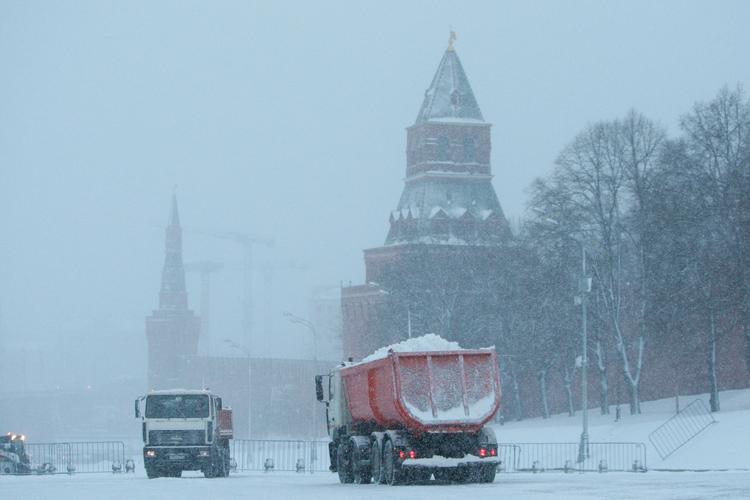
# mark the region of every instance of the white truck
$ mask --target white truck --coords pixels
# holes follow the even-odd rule
[[[135,417],[142,420],[143,453],[144,465],[148,478],[167,477],[180,477],[183,470],[201,470],[206,478],[227,477],[230,469],[230,453],[229,440],[233,437],[231,409],[223,407],[221,398],[207,390],[190,390],[177,389],[153,391],[135,400]]]

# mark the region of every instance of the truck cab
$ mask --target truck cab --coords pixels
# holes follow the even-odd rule
[[[183,470],[201,470],[207,478],[228,476],[230,458],[229,441],[232,437],[231,409],[223,408],[221,398],[207,390],[177,390],[152,391],[135,401],[135,417],[142,419],[142,429],[144,466],[149,478],[164,477],[180,477]]]
[[[351,419],[347,407],[346,394],[344,390],[341,374],[338,368],[325,375],[320,375],[316,376],[316,394],[318,401],[323,402],[326,406],[326,416],[328,433],[331,438],[335,438],[334,433],[351,425]],[[341,366],[347,366],[344,362]]]

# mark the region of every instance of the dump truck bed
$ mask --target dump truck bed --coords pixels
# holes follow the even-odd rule
[[[219,411],[219,437],[227,439],[233,439],[233,429],[232,410],[229,408],[224,408]]]
[[[387,357],[342,368],[341,373],[346,393],[348,406],[354,423],[374,423],[385,429],[403,428],[418,432],[476,432],[495,415],[500,405],[500,387],[496,354],[494,349],[416,352],[390,352]]]

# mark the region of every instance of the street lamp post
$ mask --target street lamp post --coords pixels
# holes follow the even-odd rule
[[[311,332],[313,340],[313,360],[315,369],[317,372],[318,362],[318,338],[317,331],[313,323],[288,311],[283,312],[283,316],[293,323],[303,325]],[[316,419],[317,410],[316,405],[318,401],[313,401],[312,414],[312,424],[313,430],[312,434],[313,439],[317,438],[317,417]]]
[[[590,281],[586,274],[586,250],[583,241],[579,241],[581,247],[582,267],[582,271],[580,283],[580,296],[582,312],[582,415],[582,430],[579,447],[578,462],[583,463],[589,455],[588,450],[588,444],[589,440],[588,431],[588,404],[587,375],[588,360],[587,351],[587,295],[590,290]]]
[[[248,439],[251,439],[252,422],[252,418],[251,414],[252,410],[252,404],[251,400],[252,390],[252,380],[251,357],[250,351],[245,347],[237,343],[230,339],[226,338],[225,337],[224,342],[233,348],[245,354],[248,364]]]
[[[412,324],[411,315],[412,317],[411,308],[411,301],[407,301],[407,336],[410,340],[412,337]],[[391,295],[391,290],[388,289],[377,283],[371,282],[371,283],[379,288],[380,292],[387,295]]]
[[[582,351],[581,362],[582,378],[581,382],[582,400],[582,430],[580,438],[578,457],[578,463],[583,463],[589,456],[588,410],[588,378],[587,374],[588,360],[587,335],[587,295],[590,291],[591,287],[591,279],[587,277],[586,268],[586,252],[585,245],[582,237],[580,240],[569,234],[565,234],[581,246],[581,276],[579,284],[579,296],[582,313],[581,323],[582,327]],[[560,223],[556,220],[547,217],[544,211],[537,208],[533,208],[541,217],[545,221],[555,226],[560,227]]]

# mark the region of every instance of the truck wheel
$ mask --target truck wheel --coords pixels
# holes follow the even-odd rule
[[[352,439],[350,442],[350,461],[354,478],[354,482],[360,484],[370,484],[372,478],[371,467],[369,464],[365,466],[361,466],[362,462],[365,461],[369,462],[369,456],[361,456],[361,454],[357,439]]]
[[[353,483],[354,477],[351,460],[345,443],[339,443],[337,450],[337,469],[340,482],[344,484]]]
[[[479,474],[479,483],[490,483],[494,482],[496,474],[497,466],[493,462],[493,464],[484,466],[480,469]]]
[[[232,461],[230,449],[228,441],[224,444],[224,467],[225,473],[224,477],[229,477],[231,469],[231,459]]]
[[[219,465],[218,463],[219,471],[218,476],[224,478],[229,476],[229,458],[228,454],[223,454],[220,458]]]
[[[403,473],[400,469],[397,459],[394,447],[390,439],[384,440],[382,459],[381,478],[381,482],[390,485],[395,485],[403,483]]]
[[[373,439],[371,443],[370,464],[372,479],[375,484],[380,484],[382,480],[382,456],[380,443],[377,439]]]
[[[150,466],[145,466],[146,473],[148,478],[151,479],[160,477],[160,472],[157,468]]]

